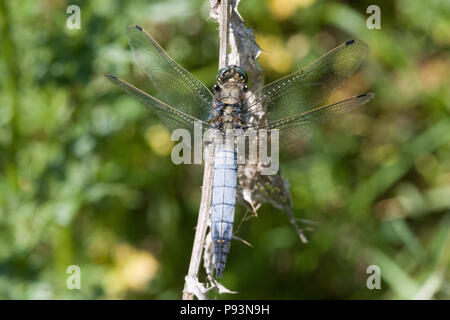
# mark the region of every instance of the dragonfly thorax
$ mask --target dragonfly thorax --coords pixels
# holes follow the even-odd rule
[[[215,114],[210,121],[211,125],[215,128],[220,130],[241,128],[243,123],[240,116],[241,112],[241,103],[230,103],[218,102],[215,108],[214,113]]]
[[[215,127],[220,129],[231,128],[240,128],[242,123],[240,115],[243,101],[245,98],[245,93],[247,90],[247,85],[248,77],[246,72],[242,69],[236,66],[228,66],[230,67],[223,68],[219,71],[216,77],[217,81],[214,87],[214,95],[217,102],[215,109],[215,115],[211,120],[211,124]]]

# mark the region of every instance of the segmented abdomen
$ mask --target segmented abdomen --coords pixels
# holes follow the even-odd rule
[[[221,277],[224,269],[227,256],[229,252],[233,226],[236,200],[237,174],[237,165],[235,148],[232,140],[227,143],[219,144],[216,147],[214,169],[214,176],[212,194],[212,213],[211,217],[212,227],[212,237],[214,245],[214,250],[216,277]]]

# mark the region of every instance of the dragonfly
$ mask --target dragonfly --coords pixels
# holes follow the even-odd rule
[[[212,92],[199,80],[172,59],[152,37],[138,25],[130,25],[127,30],[128,39],[135,59],[148,77],[161,96],[160,100],[113,75],[106,74],[109,80],[156,113],[170,130],[181,128],[192,130],[198,122],[205,128],[213,128],[222,132],[232,129],[265,129],[269,131],[278,130],[280,145],[288,145],[294,143],[312,126],[323,119],[352,110],[366,103],[375,96],[370,92],[351,97],[342,101],[327,105],[321,105],[327,97],[357,70],[370,49],[362,40],[351,40],[338,46],[310,64],[305,68],[288,75],[252,92],[247,88],[248,76],[245,70],[235,65],[226,66],[218,71]],[[236,144],[225,139],[225,143],[217,144],[215,148],[213,181],[211,207],[211,228],[215,274],[217,278],[222,277],[232,238],[237,189],[237,169]],[[266,115],[265,121],[257,122],[251,120],[253,114],[262,107]]]

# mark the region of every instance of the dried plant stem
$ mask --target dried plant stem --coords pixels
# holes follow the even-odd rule
[[[220,4],[219,17],[219,34],[220,40],[219,63],[219,69],[227,66],[229,59],[228,55],[229,53],[229,31],[230,11],[229,0],[221,0]]]
[[[205,161],[203,181],[201,200],[199,212],[193,247],[187,278],[198,280],[198,273],[201,262],[205,239],[208,226],[209,212],[210,211],[214,168],[214,164],[210,161]],[[219,30],[220,42],[219,65],[219,69],[228,65],[229,32],[229,25],[230,11],[229,0],[221,0],[220,5]],[[194,300],[194,294],[187,287],[188,280],[186,281],[183,293],[183,300]]]
[[[213,179],[214,165],[208,161],[205,163],[204,170],[202,193],[199,213],[193,247],[188,273],[188,277],[198,278],[199,267],[200,267],[205,238],[208,225],[209,213],[211,203],[211,199]],[[186,291],[186,286],[183,295],[183,300],[193,300],[194,294]]]

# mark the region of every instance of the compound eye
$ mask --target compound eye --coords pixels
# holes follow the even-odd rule
[[[221,89],[219,85],[215,84],[213,88],[214,88],[215,91],[220,91]]]
[[[244,91],[246,91],[248,90],[248,86],[246,85],[244,85],[244,89],[243,87]]]

